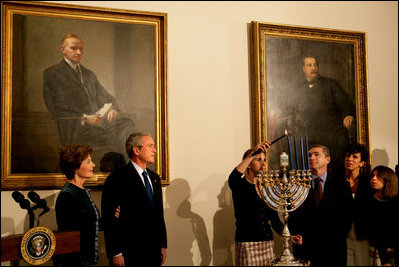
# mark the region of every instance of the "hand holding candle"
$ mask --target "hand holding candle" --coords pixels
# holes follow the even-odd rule
[[[271,141],[270,145],[272,145],[277,142],[283,138],[288,135],[288,130],[285,130],[285,131],[284,135],[283,135],[272,141]],[[260,149],[256,150],[254,153],[253,152],[251,156],[254,156],[262,152],[262,151],[263,150]]]
[[[271,140],[271,145],[277,142],[281,139],[288,135],[288,130],[285,130],[284,135],[283,135],[272,141]]]

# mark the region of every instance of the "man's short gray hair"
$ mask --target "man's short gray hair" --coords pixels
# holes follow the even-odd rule
[[[327,146],[319,144],[314,144],[310,146],[309,149],[309,150],[316,147],[319,148],[321,148],[323,153],[325,156],[326,157],[330,157],[330,150]]]
[[[131,159],[134,154],[133,151],[133,147],[139,147],[143,145],[142,142],[142,137],[147,136],[151,137],[152,136],[148,133],[144,132],[134,132],[130,134],[130,135],[127,139],[125,145],[126,150],[127,154]]]

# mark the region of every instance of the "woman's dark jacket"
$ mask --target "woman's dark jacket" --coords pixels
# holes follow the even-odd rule
[[[92,204],[85,190],[78,187],[68,182],[62,189],[57,199],[55,208],[56,212],[56,218],[58,227],[58,231],[74,231],[72,230],[80,231],[80,253],[69,254],[55,257],[55,261],[62,265],[66,265],[66,263],[75,263],[79,265],[83,263],[89,263],[94,261],[95,257],[95,246],[98,245],[96,238],[96,214]],[[102,230],[102,224],[100,218],[100,230]],[[97,207],[96,207],[98,214],[99,214]]]

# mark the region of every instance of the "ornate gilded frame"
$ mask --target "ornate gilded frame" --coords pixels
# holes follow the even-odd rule
[[[268,131],[268,117],[270,110],[268,103],[268,98],[272,99],[271,87],[273,82],[276,83],[284,82],[291,85],[289,80],[293,79],[291,63],[300,64],[299,59],[305,55],[300,53],[307,49],[300,49],[299,43],[303,44],[312,42],[322,46],[322,45],[333,47],[336,45],[349,46],[353,53],[353,57],[349,59],[352,66],[352,79],[354,86],[353,93],[356,106],[356,141],[366,145],[369,150],[368,92],[367,74],[366,35],[364,32],[346,31],[339,30],[307,27],[266,23],[253,21],[251,24],[251,36],[252,94],[251,98],[252,120],[252,139],[254,145],[263,140],[272,140],[278,136],[272,136]],[[268,162],[272,156],[276,158],[283,151],[273,151],[272,148],[268,154]],[[279,58],[280,62],[285,61],[290,63],[278,65],[271,63],[279,61],[277,60],[273,61],[270,57]],[[277,46],[277,42],[272,43],[272,40],[278,40],[283,45]],[[323,58],[331,58],[337,55],[327,55]],[[286,145],[281,142],[285,152],[287,152]],[[281,74],[270,77],[272,72]],[[278,103],[282,103],[281,99],[275,99]],[[273,45],[277,47],[270,49]],[[332,75],[332,71],[327,75]],[[278,108],[284,108],[284,104],[282,106]],[[338,68],[330,68],[335,70]]]
[[[26,27],[22,30],[14,25],[14,19],[19,18],[25,19],[34,18],[38,20],[58,21],[63,20],[65,24],[88,25],[96,25],[92,30],[102,33],[99,24],[109,27],[124,27],[130,30],[134,27],[150,27],[150,36],[148,48],[152,56],[150,63],[146,62],[150,66],[151,78],[151,87],[145,87],[150,96],[148,101],[151,107],[150,114],[154,121],[149,122],[152,131],[142,130],[152,133],[157,147],[156,160],[153,169],[160,174],[163,186],[169,184],[169,157],[167,111],[167,13],[161,13],[114,9],[40,2],[27,2],[1,1],[2,25],[2,73],[1,106],[1,190],[27,189],[50,189],[61,188],[66,182],[65,176],[60,172],[21,172],[16,168],[12,171],[11,164],[20,150],[26,150],[34,155],[34,149],[25,147],[24,143],[18,144],[18,151],[12,149],[14,129],[17,125],[14,112],[18,105],[14,105],[21,96],[18,89],[25,80],[21,81],[12,78],[19,77],[16,72],[21,70],[14,66],[15,60],[24,60],[22,55],[15,59],[13,51],[21,48],[15,46],[16,41],[20,36],[24,37],[26,32],[33,31],[32,28]],[[84,185],[91,186],[102,186],[109,172],[96,171],[94,177],[88,180]],[[41,23],[48,33],[40,40],[45,44],[54,29],[51,23]],[[47,52],[37,49],[37,59],[46,60]],[[57,45],[63,34],[57,32]],[[35,75],[36,79],[41,79],[41,75]],[[36,95],[42,89],[35,89]],[[107,47],[100,47],[103,51],[107,50]],[[107,61],[97,65],[106,65]],[[102,50],[98,50],[96,54],[100,54]],[[33,127],[41,127],[33,123]],[[35,134],[32,139],[39,138]],[[110,42],[116,42],[116,37]],[[41,129],[46,130],[45,124]],[[50,148],[57,144],[50,144]],[[47,145],[45,140],[41,142]],[[146,92],[141,92],[144,96]],[[148,114],[138,116],[147,116]]]

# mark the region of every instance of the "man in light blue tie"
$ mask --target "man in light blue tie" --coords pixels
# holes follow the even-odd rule
[[[166,257],[167,239],[163,208],[161,182],[159,175],[147,167],[147,166],[155,161],[156,150],[154,142],[152,138],[149,134],[140,132],[130,134],[126,142],[126,152],[131,160],[127,165],[118,170],[113,171],[107,178],[104,184],[102,199],[102,212],[104,219],[104,231],[107,254],[111,264],[115,266],[132,265],[162,265],[165,261]],[[120,210],[119,218],[114,218],[115,209],[119,204]]]

